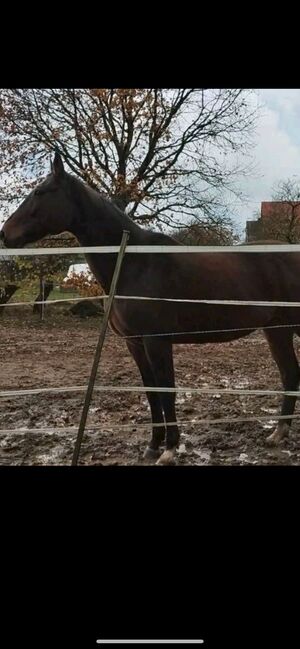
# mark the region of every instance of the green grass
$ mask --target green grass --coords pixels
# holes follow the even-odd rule
[[[54,288],[52,292],[50,294],[48,299],[53,300],[59,299],[76,298],[81,299],[80,295],[77,291],[73,290],[67,291],[62,291],[59,289]]]
[[[39,281],[29,286],[21,286],[8,302],[13,306],[5,309],[0,318],[0,327],[19,326],[23,331],[23,327],[31,329],[43,327],[50,330],[54,328],[69,329],[77,329],[79,325],[83,329],[92,329],[99,327],[99,318],[92,318],[82,319],[71,314],[70,309],[75,302],[63,302],[62,300],[70,298],[74,298],[79,301],[82,299],[79,293],[75,290],[62,291],[58,288],[54,288],[47,300],[45,308],[44,319],[40,320],[39,313],[33,314],[33,308],[30,304],[22,306],[14,307],[12,303],[21,302],[34,302],[39,293]],[[63,303],[48,304],[48,300],[59,300]]]
[[[10,303],[28,301],[34,301],[37,297],[39,293],[39,285],[37,282],[36,285],[32,285],[28,287],[22,287],[15,292],[10,301]],[[69,298],[76,298],[80,299],[80,296],[78,292],[74,290],[66,291],[61,291],[60,289],[54,288],[50,294],[47,300],[61,300]]]

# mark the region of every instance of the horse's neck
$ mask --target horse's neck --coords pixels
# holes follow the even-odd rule
[[[78,240],[81,246],[119,246],[121,241],[124,230],[129,231],[129,238],[128,243],[132,245],[144,242],[144,231],[125,215],[117,215],[114,217],[113,209],[108,216],[100,210],[95,209],[90,211],[83,209],[81,212],[80,223],[74,227],[74,233]],[[87,261],[95,276],[107,293],[109,292],[112,278],[117,258],[117,254],[109,253],[102,253],[98,254],[85,254]]]
[[[76,195],[77,216],[74,220],[74,227],[73,232],[82,246],[119,246],[125,229],[129,234],[128,245],[156,245],[160,244],[173,245],[178,243],[166,235],[145,230],[132,221],[127,215],[121,212],[109,201],[101,200],[93,190],[87,189],[83,186],[76,184],[77,197]],[[108,294],[117,258],[117,254],[104,254],[86,254],[86,258],[95,276]],[[132,255],[130,263],[141,263],[136,260],[133,262]]]

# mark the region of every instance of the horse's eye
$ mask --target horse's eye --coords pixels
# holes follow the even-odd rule
[[[35,193],[35,195],[39,196],[43,194],[41,193],[43,193],[41,189],[36,189],[34,193]]]

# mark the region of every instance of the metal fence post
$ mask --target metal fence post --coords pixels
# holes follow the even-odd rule
[[[109,319],[115,293],[123,259],[129,235],[129,231],[123,231],[122,239],[111,284],[109,296],[103,319],[92,367],[86,393],[80,421],[72,459],[72,466],[77,465],[79,455],[87,418],[89,408],[91,400],[96,377]]]

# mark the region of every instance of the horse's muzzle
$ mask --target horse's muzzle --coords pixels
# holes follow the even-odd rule
[[[17,242],[17,240],[13,239],[8,239],[5,234],[3,230],[1,230],[0,233],[0,248],[7,248],[18,247]]]

